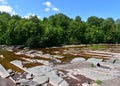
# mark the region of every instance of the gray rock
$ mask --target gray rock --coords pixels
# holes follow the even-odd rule
[[[10,75],[11,73],[12,75],[13,71],[12,69],[8,69],[7,71]]]
[[[55,86],[59,86],[59,84],[64,80],[60,77],[56,76],[49,76],[50,81],[48,82]]]
[[[50,83],[55,86],[59,86],[59,85],[63,80],[63,78],[59,77],[57,74],[57,70],[56,70],[53,68],[46,66],[38,66],[31,68],[27,69],[28,74],[29,73],[31,73],[36,77],[32,80],[38,82],[40,84],[41,84],[47,81],[49,77],[49,83]],[[47,78],[46,79],[46,77],[47,77]],[[43,81],[40,81],[41,80]],[[64,81],[64,83],[65,83],[65,82]]]
[[[83,83],[82,86],[91,86],[87,83]]]
[[[9,74],[4,67],[0,64],[0,76],[4,78],[8,77],[9,75]]]
[[[75,58],[71,60],[71,63],[74,63],[80,61],[85,61],[85,58],[77,57],[79,58]]]
[[[49,77],[43,76],[35,76],[32,81],[37,82],[39,84],[43,84],[47,83],[49,79],[47,78]]]
[[[102,59],[90,58],[86,61],[92,63],[95,65],[97,65],[97,64],[102,62]]]
[[[61,86],[69,86],[69,84],[64,80],[58,85]]]
[[[26,76],[26,79],[29,79],[33,78],[32,74],[28,73]]]
[[[120,59],[118,58],[112,57],[114,58],[109,58],[111,59],[107,60],[107,62],[115,64],[119,64],[120,63]]]
[[[96,83],[94,83],[89,86],[100,86]]]
[[[16,60],[9,62],[20,68],[23,68],[23,63],[19,60]]]
[[[39,84],[33,81],[30,81],[25,79],[21,79],[17,81],[16,80],[16,84],[20,84],[17,86],[39,86]]]

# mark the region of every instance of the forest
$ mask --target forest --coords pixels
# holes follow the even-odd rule
[[[0,45],[23,45],[31,48],[38,47],[48,47],[65,45],[69,45],[74,44],[78,45],[79,44],[100,44],[98,43],[105,44],[112,44],[119,43],[120,41],[120,19],[118,19],[115,21],[112,17],[108,17],[107,19],[96,17],[98,16],[92,16],[88,17],[86,21],[83,21],[80,16],[77,16],[73,19],[62,13],[55,14],[48,17],[49,18],[45,17],[43,19],[39,19],[35,14],[35,16],[31,16],[28,18],[23,18],[18,15],[11,15],[7,13],[3,12],[0,12]]]

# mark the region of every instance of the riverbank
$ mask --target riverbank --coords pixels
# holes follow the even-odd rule
[[[43,77],[45,81],[41,82],[40,84],[44,86],[47,84],[51,84],[55,86],[61,86],[59,85],[65,86],[69,86],[67,85],[74,86],[84,86],[84,84],[89,84],[87,85],[92,86],[92,84],[96,83],[98,84],[97,81],[101,81],[102,83],[98,85],[100,86],[106,86],[103,84],[108,84],[108,86],[112,86],[114,81],[114,79],[118,78],[119,80],[120,74],[120,54],[119,49],[120,49],[119,45],[94,45],[90,46],[82,45],[62,47],[43,48],[35,49],[24,48],[23,46],[7,46],[4,45],[0,46],[1,50],[0,51],[0,62],[6,70],[10,69],[14,71],[15,76],[9,76],[15,80],[15,82],[23,84],[23,80],[22,82],[21,80],[25,79],[24,83],[28,84],[32,84],[34,83],[30,82],[35,80],[34,84],[37,84],[39,83],[36,83],[36,79],[39,82],[40,78]],[[19,79],[15,79],[16,75],[19,75],[18,78]],[[118,86],[117,84],[120,84],[119,82],[113,86]],[[110,82],[110,80],[112,85],[109,85],[108,82]],[[36,71],[43,72],[41,73],[37,73]],[[23,75],[25,76],[22,78],[19,77]],[[35,77],[31,77],[30,75],[31,74]],[[13,65],[12,67],[9,65]],[[49,76],[52,75],[53,73],[53,76]],[[29,77],[29,78],[26,77],[30,76]],[[32,70],[37,70],[35,71]],[[65,85],[62,84],[67,84]],[[98,64],[99,62],[99,66]],[[39,79],[38,77],[39,75]],[[113,83],[112,81],[113,79]]]

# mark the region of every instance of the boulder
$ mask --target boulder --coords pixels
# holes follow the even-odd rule
[[[86,61],[91,63],[93,63],[91,64],[97,65],[97,64],[102,62],[102,59],[90,58]]]
[[[85,61],[85,58],[78,57],[73,59],[72,59],[70,63],[74,63],[80,61]]]

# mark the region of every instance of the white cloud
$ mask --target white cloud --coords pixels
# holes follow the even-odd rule
[[[47,12],[51,10],[55,11],[59,11],[59,9],[52,4],[52,3],[48,1],[46,2],[45,2],[42,4],[46,6],[45,11]]]
[[[50,9],[51,8],[45,8],[45,10],[47,13]]]
[[[8,5],[3,5],[1,6],[0,7],[0,12],[6,12],[11,14],[14,15],[16,14],[12,7]]]
[[[7,1],[5,0],[0,0],[0,4],[7,4]]]
[[[55,11],[59,11],[59,9],[55,7],[52,9]]]
[[[35,16],[35,14],[29,13],[27,15],[22,18],[24,18],[29,19],[31,15],[32,16]],[[39,18],[40,20],[40,16],[36,16]]]
[[[16,15],[17,14],[13,9],[11,6],[7,5],[8,4],[7,0],[0,0],[0,12],[4,12],[8,13],[12,15]]]
[[[42,3],[48,7],[51,7],[51,2],[47,1],[47,2]]]

